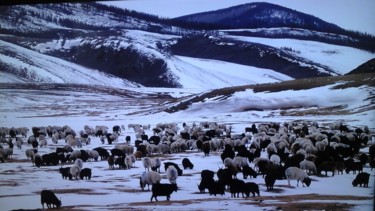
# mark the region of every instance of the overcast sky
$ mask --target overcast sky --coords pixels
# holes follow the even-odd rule
[[[370,33],[375,35],[375,0],[263,0],[263,2],[269,2],[283,6],[316,16],[324,20],[335,24],[343,28],[357,31]],[[261,0],[256,1],[254,0],[124,0],[122,1],[105,2],[117,6],[129,9],[171,18],[194,13],[215,10],[237,5],[252,2],[260,2]]]

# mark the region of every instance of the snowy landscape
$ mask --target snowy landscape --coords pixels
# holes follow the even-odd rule
[[[202,134],[213,129],[219,133],[209,141],[225,143],[225,137],[230,136],[233,141],[238,139],[247,140],[243,144],[248,150],[264,140],[280,141],[286,130],[283,125],[293,125],[293,129],[300,129],[304,124],[309,127],[308,139],[315,140],[318,133],[331,133],[341,137],[357,134],[358,130],[367,131],[357,136],[368,140],[360,145],[359,152],[352,156],[357,162],[362,154],[371,155],[370,147],[375,145],[375,77],[372,69],[360,74],[352,71],[363,64],[373,65],[369,60],[375,58],[375,51],[353,46],[319,41],[313,37],[298,39],[290,37],[269,38],[267,34],[279,31],[282,35],[297,29],[284,27],[252,29],[221,29],[203,33],[197,29],[183,28],[184,25],[164,25],[167,21],[149,21],[135,16],[111,13],[111,8],[88,4],[88,5],[73,4],[64,6],[54,5],[50,6],[18,5],[2,10],[16,15],[7,18],[0,15],[0,120],[1,148],[6,149],[14,144],[11,156],[0,154],[5,162],[0,162],[0,210],[41,210],[40,192],[45,189],[52,190],[62,202],[60,209],[73,210],[309,210],[374,210],[374,196],[375,172],[371,165],[371,156],[362,171],[371,174],[368,187],[353,187],[352,182],[358,174],[336,171],[332,178],[331,172],[309,175],[312,181],[310,187],[297,186],[297,181],[292,179],[290,187],[286,178],[276,180],[274,190],[268,190],[263,176],[259,173],[256,178],[243,179],[241,171],[237,175],[238,179],[259,184],[260,196],[244,198],[232,198],[228,188],[223,195],[210,195],[207,190],[202,194],[198,188],[202,170],[215,171],[215,180],[219,179],[216,173],[220,168],[226,168],[220,157],[224,149],[211,150],[208,157],[194,144],[183,151],[169,153],[151,152],[146,157],[159,158],[164,162],[175,162],[184,172],[177,179],[178,192],[173,192],[169,201],[163,196],[158,197],[158,202],[149,202],[153,191],[140,188],[139,178],[146,171],[140,158],[131,169],[110,168],[107,159],[89,160],[83,163],[83,168],[91,168],[92,179],[63,179],[59,171],[60,167],[72,167],[73,162],[36,167],[25,152],[33,147],[28,141],[33,134],[32,127],[72,128],[79,139],[86,126],[94,129],[103,125],[111,134],[113,126],[120,126],[122,130],[111,145],[106,137],[103,144],[100,137],[89,134],[91,142],[73,150],[91,150],[100,146],[109,151],[121,145],[129,145],[137,152],[136,141],[140,141],[142,132],[149,137],[159,135],[166,144],[196,142],[192,139],[182,139],[180,133],[199,125]],[[57,141],[46,136],[47,146],[37,146],[38,154],[43,155],[70,144],[67,137],[59,137]],[[273,133],[269,128],[262,133],[254,134],[246,130],[254,124],[260,129],[266,125],[278,124],[282,128]],[[291,156],[295,154],[291,146],[301,134],[288,130],[288,150]],[[329,41],[332,34],[302,28],[303,35],[314,34]],[[11,138],[8,131],[11,127],[29,129],[25,137],[19,134]],[[112,70],[126,64],[136,72],[127,74]],[[194,165],[194,169],[183,169],[181,161],[187,157]],[[186,42],[191,42],[192,49],[199,44],[200,37],[205,41],[199,50],[185,49]],[[161,183],[169,183],[163,163],[160,169]],[[231,52],[241,52],[253,58],[250,62]],[[83,20],[74,28],[70,28],[68,20]],[[336,36],[348,42],[354,40],[348,34]],[[174,127],[156,132],[163,123]],[[121,55],[136,62],[130,65],[121,59]],[[329,138],[330,146],[335,148],[339,141]],[[316,159],[316,153],[306,155],[305,159]],[[262,150],[260,157],[268,158],[267,150]],[[346,125],[350,131],[340,131],[340,125]],[[259,31],[264,34],[260,36],[247,35]],[[23,142],[19,149],[17,145],[16,137]],[[253,162],[247,162],[251,168],[258,169]],[[45,36],[38,34],[38,30],[45,31]],[[114,55],[115,61],[104,55]],[[269,58],[275,58],[275,64],[271,64]],[[40,145],[43,138],[36,137]],[[126,137],[130,137],[130,143],[126,143]],[[84,58],[85,53],[93,58]],[[193,56],[198,50],[200,56]],[[25,18],[15,18],[23,14]],[[101,57],[104,62],[97,62]]]

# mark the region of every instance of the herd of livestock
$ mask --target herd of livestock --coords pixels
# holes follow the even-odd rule
[[[186,157],[179,164],[166,160],[163,155],[174,153],[197,152],[202,152],[204,156],[217,156],[222,162],[224,167],[216,170],[208,169],[201,171],[201,180],[197,182],[199,191],[204,194],[207,190],[210,195],[224,195],[228,189],[232,197],[249,197],[250,193],[254,196],[260,196],[259,185],[253,182],[246,182],[248,178],[263,177],[268,191],[272,191],[276,181],[286,179],[290,187],[290,180],[297,180],[297,186],[310,186],[312,182],[309,176],[314,175],[332,176],[347,173],[357,174],[351,185],[368,187],[370,174],[362,171],[364,167],[373,169],[375,165],[375,146],[374,133],[366,127],[360,128],[353,128],[341,123],[319,126],[317,122],[262,123],[244,128],[242,132],[233,134],[231,125],[220,124],[213,122],[201,122],[189,124],[183,123],[181,128],[177,123],[159,123],[153,128],[149,125],[129,124],[127,130],[134,130],[135,137],[128,136],[122,138],[122,133],[127,127],[117,125],[110,129],[105,126],[90,127],[86,125],[78,132],[67,126],[32,127],[30,131],[27,127],[15,128],[0,128],[0,162],[6,162],[12,158],[14,147],[19,149],[26,147],[25,154],[31,161],[32,165],[37,167],[61,165],[60,172],[63,179],[75,180],[80,179],[91,179],[93,171],[89,168],[83,168],[84,162],[95,161],[103,161],[108,162],[108,169],[130,169],[139,160],[144,168],[139,178],[139,183],[142,190],[147,186],[152,193],[151,201],[159,196],[166,196],[168,201],[172,193],[178,189],[177,182],[179,176],[183,176],[183,170],[194,168],[194,164]],[[61,202],[51,190],[42,190],[41,195],[41,204],[46,203],[48,208],[61,206]],[[102,146],[91,149],[84,149],[94,138],[101,141]],[[55,151],[41,155],[38,150],[48,145],[55,146]],[[169,183],[161,183],[160,170],[162,163]],[[63,167],[66,163],[70,167]],[[239,178],[241,173],[244,179]],[[217,174],[218,181],[214,179]]]

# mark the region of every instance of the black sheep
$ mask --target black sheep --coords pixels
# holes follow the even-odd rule
[[[114,157],[116,157],[124,159],[125,157],[125,153],[121,150],[117,148],[112,149],[109,151],[111,151],[111,155]]]
[[[217,175],[219,179],[219,181],[221,181],[226,187],[226,185],[230,185],[230,184],[232,180],[232,172],[228,169],[220,169],[217,171]]]
[[[112,129],[115,134],[115,132],[118,133],[120,136],[121,130],[120,126],[116,125],[115,126],[114,125]]]
[[[198,184],[198,188],[202,194],[205,190],[205,189],[209,189],[210,185],[214,182],[214,172],[210,170],[202,170],[201,175],[201,181],[199,185]]]
[[[83,168],[80,172],[80,178],[81,180],[85,178],[88,180],[90,180],[92,175],[92,172],[90,168]]]
[[[108,158],[109,154],[109,152],[105,149],[101,147],[97,147],[97,148],[92,149],[95,150],[98,152],[101,159],[101,160],[106,159]]]
[[[332,177],[334,176],[336,169],[336,163],[332,161],[326,161],[324,162],[319,166],[317,170],[317,172],[320,176],[322,171],[324,171],[325,172],[325,176],[327,176],[327,172],[330,171],[332,172]]]
[[[352,159],[348,159],[345,163],[346,168],[345,171],[347,174],[351,171],[353,171],[353,174],[356,174],[357,171],[360,172],[364,171],[363,170],[363,166],[361,162],[354,162],[354,160]]]
[[[229,158],[228,157],[232,159],[235,157],[235,153],[231,146],[228,144],[227,143],[224,147],[224,149],[221,155],[220,155],[223,162],[224,162],[225,158]]]
[[[126,136],[125,139],[125,141],[129,144],[131,140],[131,137],[130,136]]]
[[[183,168],[186,169],[193,169],[194,166],[188,158],[184,158],[182,161]]]
[[[151,199],[151,203],[154,197],[157,202],[157,196],[166,196],[168,202],[170,198],[170,196],[173,192],[177,192],[177,184],[165,184],[157,183],[152,185],[152,195],[150,201]]]
[[[265,177],[265,183],[268,191],[271,190],[273,190],[273,187],[275,183],[276,179],[276,177],[271,174],[267,174]]]
[[[155,135],[153,136],[151,136],[148,141],[149,143],[157,145],[160,143],[161,139],[159,136]]]
[[[368,161],[368,155],[364,153],[362,153],[359,158],[361,163],[362,163],[363,166],[365,166]]]
[[[69,177],[69,180],[72,180],[72,175],[70,173],[70,167],[65,167],[64,169],[62,166],[59,170],[59,171],[61,174],[63,179],[68,179]]]
[[[244,190],[246,197],[246,198],[250,196],[250,193],[254,194],[253,195],[254,198],[256,193],[259,197],[260,196],[259,187],[259,185],[253,182],[248,182],[246,183],[245,184],[245,192]]]
[[[53,153],[50,153],[42,155],[42,159],[45,165],[58,165],[60,160],[60,159],[59,155],[55,152],[51,152]]]
[[[245,182],[241,180],[237,179],[232,179],[232,181],[230,183],[230,188],[231,198],[236,198],[236,195],[238,199],[239,197],[239,193],[242,193],[242,197],[244,197],[245,189]]]
[[[225,185],[220,181],[213,181],[210,183],[208,183],[208,186],[209,194],[212,195],[216,196],[216,194],[224,195],[225,193]]]
[[[203,141],[202,148],[203,153],[204,151],[204,156],[209,156],[210,151],[211,149],[210,142],[208,141],[204,142]]]
[[[363,187],[368,187],[369,180],[370,174],[369,174],[365,172],[362,172],[358,174],[354,180],[353,180],[352,184],[355,188],[358,184],[361,188],[363,184]]]
[[[39,168],[42,164],[43,166],[43,161],[41,156],[38,154],[36,156],[35,154],[33,161],[36,167],[38,167]]]
[[[242,170],[244,180],[245,178],[246,180],[248,176],[250,176],[254,178],[258,177],[257,176],[257,175],[256,171],[252,169],[252,168],[248,166],[244,166]]]
[[[44,210],[44,203],[46,203],[48,208],[52,208],[54,207],[59,208],[61,206],[61,202],[52,191],[48,190],[42,190],[41,195],[41,203]]]
[[[80,158],[82,161],[86,162],[88,160],[89,156],[86,150],[80,150],[81,153]]]
[[[206,192],[205,191],[205,189],[209,189],[210,185],[214,182],[214,172],[210,170],[203,170],[201,173],[201,181],[198,186],[199,191],[202,193]]]

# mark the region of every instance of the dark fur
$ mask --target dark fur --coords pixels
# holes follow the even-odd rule
[[[48,208],[52,208],[54,207],[59,208],[61,206],[61,202],[52,191],[48,190],[42,190],[41,195],[41,203],[44,210],[44,203],[46,203]]]
[[[355,188],[356,187],[359,185],[361,188],[363,184],[363,187],[368,187],[369,180],[370,174],[364,172],[360,172],[362,173],[359,173],[353,181],[352,184]]]
[[[170,196],[174,191],[177,192],[177,184],[167,184],[155,183],[157,184],[153,184],[152,189],[152,195],[150,200],[151,200],[152,203],[152,200],[154,197],[157,202],[157,196],[165,196],[167,197],[167,201],[169,201],[170,197]]]
[[[193,169],[194,166],[188,158],[184,158],[182,161],[183,168],[186,169]]]
[[[85,178],[89,180],[91,179],[92,173],[91,169],[89,168],[83,168],[80,172],[80,179],[84,179]]]

